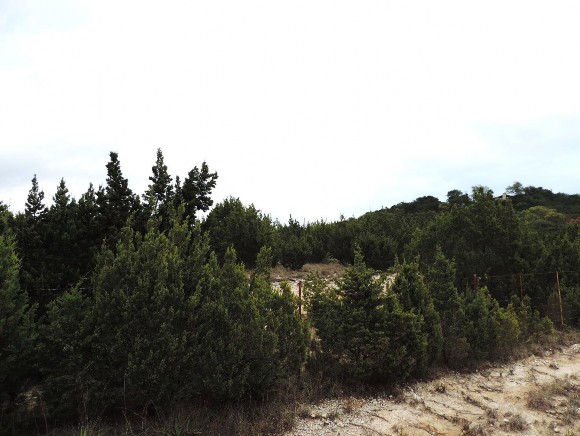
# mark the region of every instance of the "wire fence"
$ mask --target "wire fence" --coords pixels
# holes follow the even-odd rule
[[[477,280],[475,286],[482,284],[487,285],[500,305],[506,306],[511,302],[514,295],[522,302],[525,298],[529,300],[533,309],[537,310],[543,315],[548,316],[556,325],[580,326],[580,285],[578,279],[579,272],[571,270],[559,271],[524,272],[499,275],[486,275],[481,280]]]
[[[547,316],[557,325],[580,326],[580,284],[578,271],[559,271],[525,272],[507,274],[478,276],[474,274],[472,284],[472,289],[476,289],[481,286],[487,286],[494,297],[503,308],[511,303],[515,295],[521,303],[524,298],[529,299],[532,309],[539,311],[542,316]],[[303,285],[302,280],[298,280],[296,292],[298,299],[298,312],[304,316],[303,291]],[[61,288],[45,288],[32,290],[35,294],[48,292],[52,293],[63,292]],[[90,293],[94,288],[84,286],[76,289],[84,293]],[[536,280],[539,276],[543,280]]]

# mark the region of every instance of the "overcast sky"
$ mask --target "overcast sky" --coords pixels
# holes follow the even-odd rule
[[[162,149],[170,173],[184,178],[189,170],[205,161],[220,174],[214,200],[234,196],[285,222],[290,214],[301,221],[353,216],[429,194],[444,199],[451,188],[470,192],[472,185],[483,184],[500,193],[515,181],[568,193],[580,191],[580,1],[365,1],[317,0],[148,1],[0,0],[0,199],[14,211],[22,210],[34,173],[50,201],[62,176],[76,199],[87,190],[89,183],[104,184],[109,151],[117,151],[130,187],[139,194],[146,190],[157,147]]]

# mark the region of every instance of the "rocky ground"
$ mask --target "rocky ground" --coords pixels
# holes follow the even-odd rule
[[[580,343],[569,347],[549,350],[509,364],[482,369],[470,374],[447,372],[434,380],[409,385],[396,394],[373,398],[355,398],[349,397],[328,401],[315,405],[301,405],[299,411],[300,417],[290,435],[505,435],[509,434],[550,435],[558,434],[580,435]]]

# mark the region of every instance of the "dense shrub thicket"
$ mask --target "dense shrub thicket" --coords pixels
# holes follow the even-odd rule
[[[26,294],[18,289],[17,270],[11,264],[2,283],[2,295],[10,303],[2,308],[2,374],[7,374],[2,383],[3,402],[15,396],[34,374],[41,384],[43,412],[53,419],[74,416],[86,419],[120,408],[146,412],[148,407],[168,405],[197,398],[216,403],[249,397],[258,398],[268,393],[278,382],[297,376],[305,362],[309,339],[308,325],[298,316],[296,298],[286,287],[279,291],[272,288],[269,279],[271,251],[265,248],[259,253],[257,269],[251,280],[236,258],[235,250],[229,248],[221,265],[198,229],[176,220],[167,232],[159,231],[160,220],[151,219],[148,232],[143,235],[128,227],[121,230],[114,250],[104,245],[97,257],[90,292],[75,287],[62,293],[46,306],[45,314],[38,321],[38,337],[34,329],[33,309],[27,303]],[[2,258],[17,264],[13,248],[10,255]],[[7,245],[2,237],[0,247]],[[34,362],[34,372],[28,362]]]
[[[263,398],[283,383],[291,385],[304,370],[316,376],[366,383],[399,381],[422,374],[434,363],[458,368],[479,360],[509,357],[516,345],[551,333],[556,325],[580,325],[580,222],[576,197],[514,183],[507,199],[496,198],[487,187],[475,187],[471,195],[453,189],[445,202],[429,196],[350,219],[302,224],[291,217],[285,225],[232,197],[214,205],[210,196],[218,178],[205,163],[189,172],[183,182],[170,176],[159,149],[146,194],[135,196],[123,175],[117,153],[110,153],[105,186],[90,188],[77,200],[70,196],[64,179],[59,183],[50,208],[44,204],[44,193],[34,175],[24,212],[14,214],[0,202],[0,428],[17,434],[33,416],[42,416],[46,428],[65,420],[86,421],[109,412],[132,410],[145,415],[158,408],[192,400],[212,405]],[[269,269],[277,263],[298,270],[307,262],[340,262],[351,265],[340,280],[331,283],[311,274],[305,286],[306,317],[298,315],[298,301],[287,286],[272,287]]]
[[[360,252],[356,252],[354,266],[348,270],[338,284],[329,284],[316,277],[311,277],[307,284],[306,300],[310,317],[316,330],[320,345],[318,359],[325,361],[327,365],[319,367],[324,371],[335,371],[340,375],[364,381],[392,381],[404,379],[413,373],[419,373],[425,369],[427,359],[428,339],[427,327],[423,317],[413,310],[406,310],[400,303],[400,295],[396,292],[383,293],[382,281],[364,263]]]
[[[553,324],[547,317],[541,318],[536,310],[532,315],[528,299],[502,308],[485,287],[459,294],[453,285],[449,283],[449,275],[454,269],[453,263],[448,261],[439,250],[435,266],[442,267],[443,274],[430,276],[431,292],[416,262],[396,265],[396,277],[390,285],[387,277],[379,275],[365,265],[361,253],[356,250],[354,265],[347,270],[342,280],[335,284],[326,282],[316,276],[310,276],[306,283],[306,298],[309,317],[316,330],[315,355],[311,365],[313,369],[329,376],[338,376],[367,382],[403,380],[409,376],[422,374],[430,364],[444,362],[452,367],[461,367],[470,362],[510,356],[517,345],[540,335],[550,335],[553,331]]]

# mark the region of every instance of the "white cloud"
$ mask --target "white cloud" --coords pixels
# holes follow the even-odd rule
[[[356,214],[422,195],[444,193],[453,188],[469,189],[475,176],[483,178],[475,183],[492,185],[500,169],[495,157],[500,146],[477,130],[480,123],[536,123],[547,118],[579,119],[580,113],[580,30],[575,22],[580,10],[575,2],[487,2],[479,5],[463,2],[393,2],[299,1],[284,3],[265,1],[232,2],[57,1],[48,9],[41,1],[7,2],[0,14],[0,23],[7,23],[0,47],[0,157],[9,160],[27,154],[50,162],[46,183],[56,186],[61,176],[75,179],[73,191],[78,197],[91,182],[103,183],[109,150],[119,151],[124,172],[136,192],[144,190],[157,147],[162,147],[171,172],[182,176],[203,160],[220,173],[216,200],[232,194],[284,220],[290,213],[302,220]],[[542,161],[527,160],[531,177]],[[67,160],[66,147],[75,147],[75,157]],[[558,133],[544,131],[546,145]],[[31,163],[23,172],[40,172]],[[91,152],[86,159],[79,149]]]

